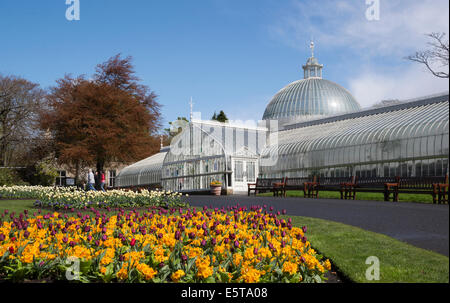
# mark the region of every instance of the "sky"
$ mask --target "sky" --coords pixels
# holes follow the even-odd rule
[[[445,32],[448,40],[449,16],[449,0],[367,0],[319,0],[103,0],[80,0],[80,20],[67,20],[66,11],[73,6],[64,0],[0,0],[0,74],[20,76],[39,84],[45,89],[55,85],[55,81],[66,74],[91,76],[95,71],[96,65],[119,53],[124,57],[132,56],[136,74],[158,97],[165,126],[180,116],[189,117],[189,99],[193,98],[195,112],[201,112],[201,118],[209,119],[216,112],[223,110],[231,120],[259,120],[272,97],[284,86],[303,77],[302,66],[311,54],[309,47],[311,39],[315,42],[315,56],[324,67],[322,76],[347,88],[364,108],[382,100],[415,98],[448,90],[448,79],[440,79],[431,75],[424,66],[405,60],[406,56],[427,48],[427,32]],[[378,20],[367,20],[366,11],[374,8],[374,1],[379,3]]]

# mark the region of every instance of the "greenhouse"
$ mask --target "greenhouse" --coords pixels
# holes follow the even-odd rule
[[[120,188],[123,187],[141,187],[156,188],[161,186],[161,174],[162,164],[169,148],[163,148],[160,152],[145,159],[135,163],[122,169],[116,178],[116,186]]]
[[[246,191],[248,182],[255,182],[258,172],[258,159],[261,152],[266,145],[267,128],[263,127],[242,125],[209,121],[194,120],[172,141],[171,147],[164,160],[162,167],[162,185],[164,189],[176,191],[209,191],[211,181],[220,181],[223,189],[228,193]]]
[[[284,130],[278,133],[278,144],[267,147],[262,156],[277,150],[279,156],[277,164],[273,166],[260,167],[260,176],[265,177],[299,177],[315,175],[331,177],[356,176],[360,177],[391,176],[441,176],[446,174],[448,170],[449,138],[449,102],[448,93],[440,95],[410,101],[397,105],[374,109],[286,126]]]
[[[117,177],[119,187],[142,186],[160,186],[166,190],[186,192],[199,192],[209,190],[211,181],[219,181],[227,194],[246,192],[248,183],[256,182],[256,178],[321,176],[332,177],[348,177],[431,176],[443,176],[448,173],[449,139],[449,92],[400,102],[389,106],[377,107],[362,110],[355,98],[344,87],[323,78],[322,67],[313,53],[303,67],[304,79],[295,81],[282,88],[269,102],[258,125],[248,125],[191,119],[183,125],[182,130],[172,141],[170,147],[163,148],[160,153],[136,163],[122,170]]]

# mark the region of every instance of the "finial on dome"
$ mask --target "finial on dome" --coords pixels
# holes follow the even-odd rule
[[[318,62],[317,58],[314,57],[314,51],[315,45],[313,40],[311,39],[310,45],[311,53],[311,57],[307,59],[307,61],[305,65],[303,65],[304,75],[304,79],[313,78],[322,78],[322,71],[323,65]]]

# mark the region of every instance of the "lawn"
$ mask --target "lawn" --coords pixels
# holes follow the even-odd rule
[[[434,202],[431,195],[421,194],[405,194],[399,193],[399,202],[409,202],[426,203],[430,204]],[[368,193],[362,192],[356,194],[356,200],[365,200],[384,201],[384,197],[382,193]],[[319,191],[319,198],[340,199],[340,193],[336,191]],[[287,197],[304,197],[303,191],[297,190],[292,190],[286,192]],[[261,193],[257,196],[273,196],[273,193],[269,192],[270,193]]]
[[[306,235],[314,248],[331,260],[340,273],[353,282],[382,282],[386,283],[395,282],[434,282],[449,283],[449,258],[434,252],[415,247],[384,235],[368,231],[355,227],[335,222],[315,218],[291,216],[293,225],[298,227],[307,226],[308,230]],[[33,205],[34,200],[0,200],[0,214],[6,209],[19,213],[27,209],[31,212],[38,211]],[[366,281],[365,272],[369,266],[365,262],[368,256],[376,256],[380,262],[380,281]]]

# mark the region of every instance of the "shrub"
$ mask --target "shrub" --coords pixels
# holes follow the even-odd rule
[[[19,176],[16,171],[11,169],[5,168],[0,168],[0,186],[4,186],[4,185],[8,186],[19,185],[26,185],[27,183],[22,180]]]

